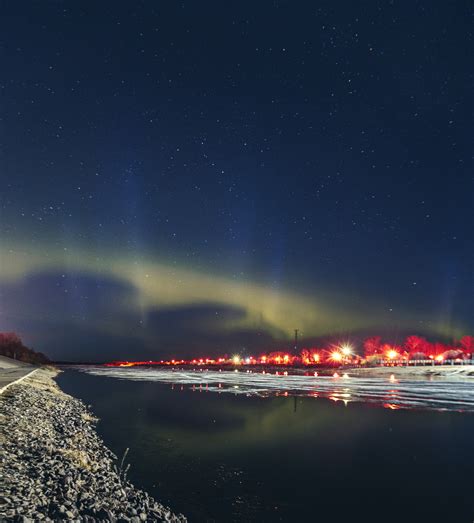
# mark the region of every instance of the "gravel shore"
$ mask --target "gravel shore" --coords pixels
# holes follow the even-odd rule
[[[42,369],[18,384],[12,386],[0,396],[0,445],[4,448],[0,460],[0,482],[2,486],[0,500],[0,521],[106,521],[129,522],[153,521],[186,522],[185,516],[175,514],[144,492],[135,488],[126,478],[126,464],[120,463],[115,456],[104,444],[95,431],[96,420],[85,405],[79,400],[63,393],[52,379],[58,373],[54,370]]]

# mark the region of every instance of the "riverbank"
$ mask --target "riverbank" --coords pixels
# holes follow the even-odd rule
[[[118,461],[116,457],[104,444],[95,431],[96,420],[88,409],[81,401],[62,392],[53,380],[58,371],[42,368],[18,384],[14,384],[0,396],[0,442],[3,448],[0,464],[0,473],[3,479],[2,494],[0,501],[0,520],[17,521],[109,521],[132,522],[149,521],[186,522],[186,517],[173,513],[146,493],[134,487],[127,479],[127,465]]]

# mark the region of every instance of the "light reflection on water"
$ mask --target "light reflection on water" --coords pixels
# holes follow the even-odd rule
[[[320,376],[316,373],[309,375],[290,375],[286,372],[270,372],[197,370],[175,370],[152,368],[122,368],[86,367],[81,370],[90,374],[129,380],[166,383],[183,388],[188,386],[194,391],[240,394],[263,397],[276,396],[308,396],[328,399],[346,404],[350,402],[366,402],[392,409],[422,409],[470,412],[474,412],[474,384],[472,380],[430,380],[396,379],[393,374],[389,378],[371,377],[351,377],[348,373]]]
[[[405,382],[392,382],[389,377],[376,380],[380,399],[374,404],[360,397],[363,379],[304,376],[297,383],[312,379],[314,386],[298,392],[294,377],[272,376],[264,387],[256,386],[250,373],[184,373],[146,369],[112,369],[112,373],[95,368],[86,373],[69,371],[59,375],[58,380],[64,391],[85,400],[99,418],[98,430],[106,443],[120,457],[129,446],[130,480],[176,510],[185,513],[192,522],[230,522],[261,523],[313,521],[384,523],[407,521],[453,522],[472,521],[474,503],[470,491],[474,476],[474,416],[458,413],[459,407],[439,412],[431,408],[399,408]],[[432,385],[445,388],[449,385],[435,381],[416,383],[415,387]],[[451,383],[452,394],[459,384]],[[373,404],[387,408],[371,408]]]

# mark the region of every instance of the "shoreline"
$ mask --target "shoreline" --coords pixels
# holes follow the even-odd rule
[[[341,367],[340,370],[349,373],[353,376],[360,377],[384,377],[392,375],[401,378],[436,378],[453,379],[474,380],[474,365],[429,365],[421,366],[400,366],[368,367]]]
[[[326,366],[316,365],[307,366],[265,365],[254,366],[250,365],[240,366],[208,366],[204,365],[200,367],[192,366],[188,367],[177,365],[172,367],[156,365],[117,366],[91,365],[65,366],[63,368],[91,368],[117,370],[123,369],[134,370],[138,369],[167,371],[171,373],[177,371],[181,372],[185,371],[193,373],[208,371],[233,373],[231,372],[243,372],[277,374],[287,373],[294,376],[303,376],[316,372],[321,376],[330,376],[335,373],[348,374],[354,377],[365,377],[369,378],[386,377],[392,375],[402,378],[413,378],[417,379],[438,378],[457,380],[461,379],[469,381],[474,379],[474,365],[442,365],[438,364],[414,365],[354,366],[350,364]]]
[[[50,368],[40,368],[32,375],[13,385],[0,396],[0,417],[2,421],[0,436],[3,452],[0,462],[1,475],[4,481],[3,490],[0,500],[0,520],[28,522],[33,521],[113,521],[122,522],[161,521],[180,523],[187,521],[183,515],[174,513],[143,491],[134,487],[126,478],[128,468],[122,457],[121,462],[105,445],[95,430],[97,420],[82,401],[66,394],[59,387],[53,379],[59,372]]]

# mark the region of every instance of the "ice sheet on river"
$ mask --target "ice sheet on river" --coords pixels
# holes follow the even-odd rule
[[[325,398],[346,403],[356,401],[375,403],[387,408],[426,409],[474,412],[474,386],[473,382],[446,380],[418,380],[370,377],[352,377],[346,373],[334,376],[290,375],[245,371],[184,370],[172,369],[83,367],[81,370],[91,374],[129,380],[166,383],[173,385],[180,385],[213,392],[263,396],[309,396]]]

